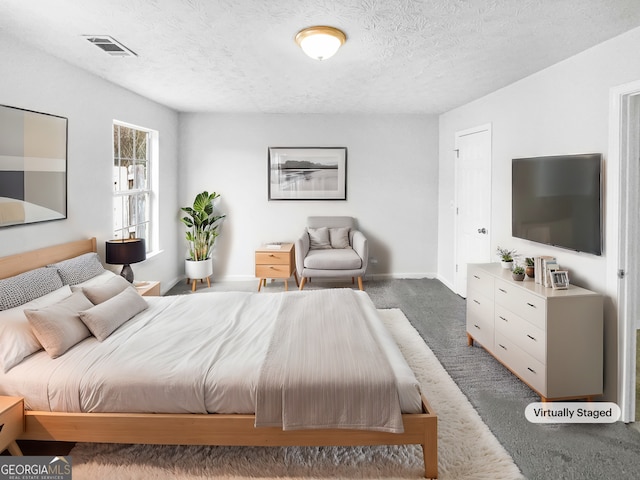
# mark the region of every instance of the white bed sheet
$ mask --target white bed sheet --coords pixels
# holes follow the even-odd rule
[[[52,359],[43,351],[35,353],[5,374],[0,372],[0,394],[23,396],[28,410],[68,412],[226,413],[253,413],[259,372],[268,346],[282,296],[306,292],[270,293],[216,292],[172,297],[145,297],[150,307],[123,325],[104,341],[99,343],[93,336],[84,340],[60,357]],[[400,405],[403,413],[417,413],[421,411],[419,384],[376,312],[373,304],[365,292],[354,292],[371,321],[391,364],[398,381]]]

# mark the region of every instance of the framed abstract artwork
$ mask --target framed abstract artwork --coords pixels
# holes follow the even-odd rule
[[[346,200],[346,179],[347,151],[346,147],[269,147],[268,152],[268,200]]]
[[[10,226],[62,219],[67,218],[67,119],[63,117],[0,105],[0,227]]]

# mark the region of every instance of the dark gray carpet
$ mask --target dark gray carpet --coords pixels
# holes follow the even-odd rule
[[[640,431],[622,423],[610,424],[589,424],[543,425],[529,423],[524,416],[525,406],[540,399],[536,395],[482,348],[467,346],[465,330],[465,301],[437,280],[427,279],[365,281],[365,288],[377,308],[400,308],[405,314],[498,439],[510,454],[524,475],[530,480],[567,479],[625,479],[640,478]],[[248,291],[257,289],[257,281],[250,282],[213,283],[210,290],[199,287],[199,291],[243,290]],[[307,288],[339,287],[350,286],[343,283],[327,283],[313,282]],[[262,291],[283,291],[282,282],[271,282]],[[169,294],[188,293],[188,287],[184,284],[178,284]]]

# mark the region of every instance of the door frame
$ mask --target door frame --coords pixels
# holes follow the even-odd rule
[[[454,232],[454,243],[453,268],[454,272],[453,285],[455,294],[460,294],[458,286],[458,260],[459,256],[458,247],[458,219],[459,191],[458,178],[459,180],[459,162],[457,162],[459,147],[459,138],[488,130],[490,138],[490,174],[489,189],[491,193],[491,199],[490,206],[492,202],[493,193],[491,187],[493,176],[493,166],[492,155],[493,151],[492,132],[492,123],[487,123],[478,126],[455,132],[454,139],[454,178],[455,188],[454,193],[455,209]],[[491,207],[490,207],[488,228],[489,244],[491,244],[492,227],[491,224]]]
[[[617,323],[618,369],[618,385],[617,398],[621,411],[621,421],[628,423],[634,421],[635,412],[636,352],[636,331],[638,327],[634,313],[638,311],[638,302],[633,292],[640,284],[640,272],[628,262],[632,260],[629,249],[632,244],[632,236],[640,227],[633,217],[636,210],[630,207],[638,201],[637,188],[631,188],[628,184],[631,176],[637,180],[638,169],[631,169],[628,129],[630,124],[629,114],[632,97],[640,96],[640,80],[610,89],[610,131],[607,174],[606,238],[607,268],[607,292],[612,300]]]

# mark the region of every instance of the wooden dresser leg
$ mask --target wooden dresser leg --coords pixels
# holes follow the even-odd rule
[[[467,332],[467,346],[473,346],[473,339]]]

